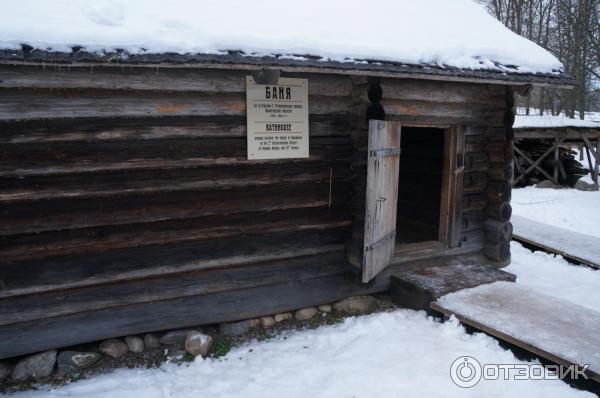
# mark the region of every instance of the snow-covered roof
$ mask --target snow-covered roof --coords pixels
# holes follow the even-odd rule
[[[563,116],[553,116],[549,115],[539,116],[529,116],[517,115],[515,119],[513,126],[516,129],[539,128],[564,128],[568,127],[577,128],[589,128],[600,129],[600,123],[590,120],[573,119]]]
[[[385,62],[471,70],[484,70],[510,74],[544,74],[559,75],[564,68],[553,55],[530,41],[515,34],[506,28],[474,0],[378,0],[367,2],[360,0],[305,0],[293,3],[276,0],[201,0],[3,0],[1,9],[5,17],[0,25],[0,49],[19,51],[25,46],[46,52],[69,53],[82,47],[88,53],[112,53],[118,50],[130,55],[167,53],[224,55],[233,52],[251,56],[266,56],[299,61],[306,59],[353,64]]]

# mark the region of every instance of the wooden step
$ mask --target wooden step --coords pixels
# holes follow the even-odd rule
[[[425,267],[410,267],[393,273],[390,278],[390,293],[393,301],[399,306],[418,310],[430,311],[430,304],[442,296],[452,292],[498,281],[506,281],[513,282],[517,279],[515,275],[486,264],[477,257],[455,259],[447,263],[435,264]]]

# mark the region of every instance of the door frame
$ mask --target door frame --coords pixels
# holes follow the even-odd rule
[[[460,246],[460,242],[463,184],[465,143],[463,126],[411,122],[405,124],[400,121],[401,128],[434,128],[443,130],[444,138],[441,192],[440,203],[440,214],[438,228],[438,239],[436,240],[404,244],[396,244],[395,251],[395,258],[400,258],[418,253],[423,254],[429,254],[440,253],[447,249],[455,248]],[[398,189],[403,189],[400,185]]]

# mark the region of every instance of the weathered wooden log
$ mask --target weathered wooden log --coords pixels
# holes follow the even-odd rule
[[[241,235],[250,236],[271,233],[284,233],[303,230],[317,230],[332,229],[351,225],[352,217],[345,206],[330,208],[324,206],[316,208],[289,209],[263,212],[251,212],[228,215],[222,215],[147,223],[120,225],[111,225],[102,227],[43,232],[34,234],[0,236],[0,258],[4,262],[58,256],[76,255],[82,253],[91,253],[151,245],[166,245],[189,241],[199,241],[213,239],[225,239]]]
[[[125,68],[96,66],[92,70],[88,67],[80,67],[73,65],[68,68],[46,64],[44,68],[36,67],[15,66],[1,65],[0,70],[1,79],[0,88],[73,89],[132,90],[151,91],[223,93],[245,93],[246,87],[246,78],[251,72],[245,71],[210,69],[200,69],[129,67]],[[284,73],[282,77],[310,78],[309,95],[338,96],[343,97],[349,95],[352,88],[351,77],[329,74]]]
[[[380,83],[383,90],[383,97],[390,99],[398,99],[414,101],[421,101],[425,100],[446,103],[493,103],[499,106],[504,104],[504,94],[499,86],[480,86],[443,82],[404,80],[384,78]]]
[[[487,129],[485,136],[488,142],[492,142],[496,143],[493,145],[502,145],[506,139],[505,134],[506,126],[501,126],[503,127],[496,127]],[[498,143],[500,144],[495,144]]]
[[[80,174],[74,173],[24,176],[26,177],[0,177],[0,203],[26,200],[87,198],[91,197],[104,198],[114,196],[141,193],[175,192],[189,190],[209,190],[238,187],[263,186],[282,183],[303,182],[315,182],[344,181],[350,178],[349,161],[315,162],[306,162],[290,162],[284,167],[279,168],[267,163],[250,164],[245,166],[233,165],[218,165],[211,167],[179,168],[169,169],[142,169],[90,172]]]
[[[486,171],[488,168],[488,160],[486,154],[483,152],[472,152],[465,154],[465,171]]]
[[[511,241],[512,237],[513,228],[511,223],[507,221],[504,222],[492,219],[488,219],[485,223],[484,228],[486,241],[494,244],[501,243],[508,243]]]
[[[483,172],[469,172],[464,174],[463,184],[465,193],[476,193],[483,192],[486,186],[488,180],[486,174]]]
[[[246,165],[285,163],[289,165],[290,159],[256,161],[247,159],[247,144],[244,138],[229,138],[225,139],[209,138],[198,140],[188,140],[140,141],[134,143],[126,141],[113,141],[97,143],[59,143],[51,145],[45,144],[20,144],[1,146],[0,153],[3,161],[0,165],[0,177],[20,177],[34,175],[45,175],[63,173],[79,173],[97,171],[144,169],[160,169],[239,164]],[[310,139],[310,158],[293,160],[295,162],[305,162],[311,160],[330,160],[350,158],[352,150],[348,137],[325,137]]]
[[[510,181],[496,180],[490,180],[487,185],[486,192],[488,199],[493,202],[506,202],[510,201],[511,197],[511,193],[512,187]]]
[[[490,162],[503,163],[512,159],[513,155],[513,142],[509,140],[505,140],[503,143],[497,142],[491,142],[487,144],[485,148],[485,152],[487,155]]]
[[[462,226],[461,231],[468,232],[466,231],[471,231],[482,228],[486,219],[485,215],[479,212],[473,213],[464,213],[462,216]]]
[[[479,123],[484,119],[494,126],[502,126],[504,111],[492,111],[483,116],[474,114],[463,113],[463,114],[458,113],[446,112],[440,115],[422,113],[418,112],[414,114],[406,113],[398,113],[390,114],[383,103],[386,113],[386,120],[395,121],[399,121],[407,125],[413,124],[418,125],[438,125],[442,126],[447,125],[469,125],[473,123]]]
[[[265,211],[289,208],[318,207],[334,204],[347,203],[349,186],[347,182],[331,184],[327,182],[298,183],[204,191],[183,191],[172,193],[142,194],[115,197],[108,201],[103,201],[93,198],[55,199],[40,201],[9,203],[0,206],[3,216],[3,221],[0,225],[0,235],[9,235],[24,233],[125,224],[162,221],[221,214],[230,214],[253,211]]]
[[[303,256],[342,251],[344,242],[349,238],[349,231],[346,226],[332,229],[296,231],[285,233],[264,234],[209,240],[189,241],[171,245],[157,245],[136,247],[98,253],[92,256],[85,253],[77,255],[63,256],[6,263],[1,265],[3,272],[3,288],[0,292],[0,298],[109,283],[115,283],[120,281],[153,277],[160,277],[171,274],[218,268],[241,266]]]
[[[487,243],[484,245],[483,254],[487,259],[500,264],[505,265],[510,261],[510,244],[507,242],[500,243]]]
[[[512,179],[513,175],[513,171],[512,160],[510,162],[498,163],[490,163],[488,168],[487,173],[490,178],[494,180],[504,180],[508,181]]]
[[[481,230],[475,230],[471,231],[463,232],[461,234],[461,245],[468,244],[483,244],[485,240],[485,235],[483,231]]]
[[[490,109],[489,103],[474,103],[467,106],[463,104],[447,103],[440,103],[428,101],[420,101],[391,99],[383,97],[382,102],[386,115],[390,117],[407,115],[411,116],[420,115],[436,115],[439,117],[443,117],[464,119],[479,120],[488,117],[489,113],[496,110],[503,113],[502,107],[499,104],[497,109]]]
[[[262,264],[251,264],[226,270],[222,269],[204,270],[178,274],[166,275],[156,278],[141,279],[87,287],[83,288],[57,291],[0,299],[0,326],[8,324],[71,314],[80,312],[182,297],[263,286],[274,283],[281,283],[296,279],[305,279],[341,273],[347,270],[343,250],[306,257],[295,258],[272,262],[266,266]]]
[[[366,285],[354,283],[347,273],[323,277],[306,279],[294,279],[281,283],[253,288],[225,291],[208,295],[199,295],[91,311],[23,323],[13,324],[0,328],[0,359],[61,347],[104,339],[110,336],[121,336],[142,333],[152,330],[164,330],[189,327],[194,325],[218,323],[257,317],[338,300],[346,297],[387,291],[389,287],[389,276],[376,279],[375,283]],[[81,328],[82,323],[87,327]]]
[[[369,92],[375,100],[381,91],[374,87],[365,79],[357,79],[353,84],[350,97],[351,103],[347,114],[353,151],[351,158],[351,169],[353,176],[350,189],[350,210],[354,217],[352,225],[352,238],[346,242],[345,247],[348,262],[357,270],[361,268],[363,259],[365,215],[367,180],[368,117],[367,112],[371,102]]]
[[[0,128],[3,132],[0,136],[0,143],[8,144],[43,143],[78,142],[91,143],[95,141],[115,141],[124,140],[137,141],[175,139],[222,138],[246,138],[246,121],[244,116],[217,116],[183,117],[171,117],[151,119],[139,118],[83,119],[39,120],[16,122],[0,122]],[[350,134],[347,115],[311,115],[309,123],[310,137],[346,136]]]
[[[488,201],[485,195],[481,194],[468,194],[463,196],[462,201],[463,210],[466,212],[471,211],[476,211],[484,209]]]
[[[180,93],[132,92],[98,91],[37,91],[5,89],[3,93],[3,100],[0,104],[0,120],[20,120],[94,117],[101,118],[126,117],[147,117],[236,115],[243,116],[246,111],[246,99],[243,93],[228,94]],[[344,97],[332,97],[316,96],[309,99],[309,114],[345,114],[350,106],[349,99]]]
[[[489,202],[485,210],[487,215],[496,220],[501,221],[508,221],[512,214],[512,209],[511,205],[507,202],[497,202]]]

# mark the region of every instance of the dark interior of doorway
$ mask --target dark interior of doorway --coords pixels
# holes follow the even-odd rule
[[[444,129],[433,128],[402,127],[399,185],[398,198],[396,239],[398,244],[404,244],[439,240],[439,232],[441,201],[444,149]]]

